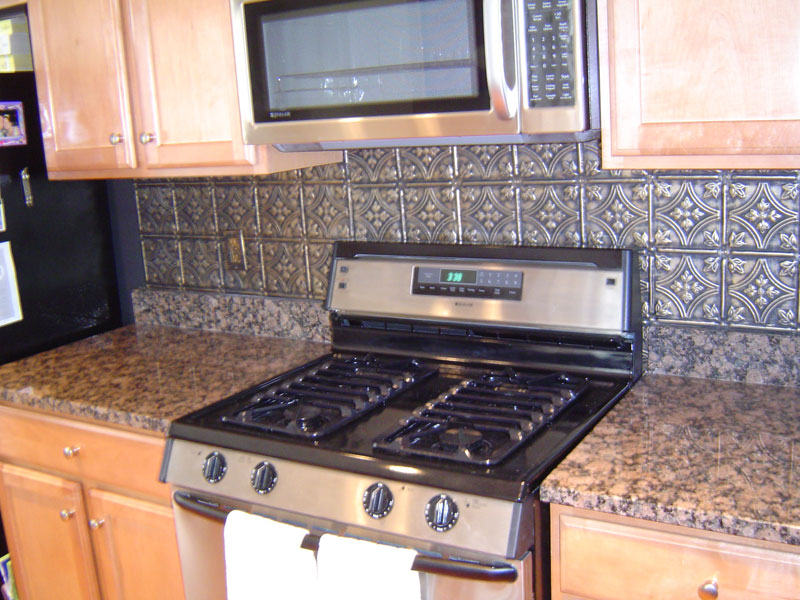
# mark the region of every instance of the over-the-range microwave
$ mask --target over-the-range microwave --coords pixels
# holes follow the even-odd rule
[[[596,10],[593,0],[231,0],[237,77],[243,133],[246,144],[273,144],[284,150],[306,150],[442,144],[536,142],[589,139],[598,135]]]

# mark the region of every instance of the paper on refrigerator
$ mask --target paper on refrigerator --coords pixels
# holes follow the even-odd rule
[[[0,327],[22,320],[22,313],[16,275],[10,242],[2,242],[0,245]]]

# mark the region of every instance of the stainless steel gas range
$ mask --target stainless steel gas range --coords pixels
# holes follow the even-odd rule
[[[542,534],[537,489],[544,477],[636,381],[641,371],[641,332],[638,267],[636,252],[621,250],[463,246],[342,242],[335,246],[327,301],[333,333],[333,352],[172,423],[161,477],[171,483],[188,599],[224,597],[221,522],[234,507],[307,528],[309,548],[324,534],[351,536],[416,549],[415,569],[423,573],[425,597],[440,599],[457,586],[461,598],[531,598],[537,536]]]

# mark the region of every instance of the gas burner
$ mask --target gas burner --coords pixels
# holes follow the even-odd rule
[[[587,389],[589,382],[585,379],[571,377],[562,373],[543,375],[527,374],[509,370],[504,372],[491,372],[465,381],[417,409],[399,428],[375,441],[374,448],[408,456],[421,456],[474,464],[496,465],[548,424]]]
[[[330,434],[346,424],[366,414],[402,392],[434,375],[436,371],[423,366],[414,359],[387,358],[366,354],[350,356],[336,356],[302,370],[293,376],[276,382],[255,394],[244,408],[234,414],[221,417],[222,422],[258,430],[314,439]]]

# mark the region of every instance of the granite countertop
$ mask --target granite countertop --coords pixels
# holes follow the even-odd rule
[[[634,387],[546,479],[541,488],[541,499],[549,502],[800,546],[800,388],[781,387],[647,374]]]
[[[152,326],[129,326],[89,338],[15,362],[0,366],[0,402],[150,431],[165,432],[172,420],[327,352],[330,348],[326,343]]]
[[[800,546],[800,388],[781,387],[647,374],[544,481],[540,492],[544,501]],[[95,421],[163,433],[173,420],[329,351],[328,343],[155,326],[138,325],[121,328],[0,367],[0,402]]]

